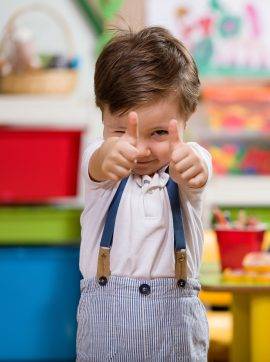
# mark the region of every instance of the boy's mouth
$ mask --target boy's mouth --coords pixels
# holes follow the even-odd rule
[[[137,160],[137,164],[145,164],[155,161],[153,160]]]

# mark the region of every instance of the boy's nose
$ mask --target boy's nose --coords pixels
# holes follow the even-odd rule
[[[138,157],[142,158],[143,157],[147,157],[149,156],[151,152],[149,146],[144,142],[138,141],[136,146],[138,151],[139,151],[138,156]]]

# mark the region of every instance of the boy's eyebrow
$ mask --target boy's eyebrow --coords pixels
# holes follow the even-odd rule
[[[160,125],[156,126],[149,128],[150,131],[157,130],[162,130],[160,129],[164,130],[168,130],[168,125]]]

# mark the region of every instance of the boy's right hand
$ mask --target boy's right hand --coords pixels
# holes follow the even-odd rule
[[[101,160],[101,171],[102,177],[100,176],[98,181],[105,180],[113,180],[118,181],[130,175],[135,164],[138,153],[136,146],[137,141],[137,137],[138,117],[136,112],[130,112],[128,116],[128,120],[127,129],[125,133],[120,137],[112,142],[108,139],[104,142],[105,151]]]

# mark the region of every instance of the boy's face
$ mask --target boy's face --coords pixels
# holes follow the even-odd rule
[[[168,129],[170,120],[174,119],[178,120],[180,138],[182,138],[185,122],[180,116],[178,100],[172,96],[168,96],[162,99],[148,105],[146,105],[130,110],[131,111],[135,111],[138,115],[138,134],[136,146],[139,152],[137,163],[133,169],[133,173],[140,175],[152,175],[158,170],[170,163],[171,149],[169,140]],[[127,128],[128,112],[122,115],[111,114],[107,107],[104,108],[103,115],[104,128],[103,135],[105,140],[110,137],[121,137],[125,132]]]

